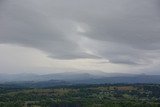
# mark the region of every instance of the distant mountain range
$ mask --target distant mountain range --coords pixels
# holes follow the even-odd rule
[[[107,73],[99,71],[81,71],[77,72],[67,72],[61,73],[47,74],[43,75],[33,74],[28,73],[18,74],[0,74],[0,82],[9,82],[26,81],[41,81],[56,80],[73,81],[78,81],[92,79],[98,79],[108,77],[113,77],[134,76],[134,74],[130,74],[116,73]]]
[[[67,72],[63,73],[60,73],[43,75],[31,74],[0,74],[0,83],[3,84],[18,84],[22,86],[26,86],[37,87],[46,87],[62,85],[66,85],[81,84],[106,84],[125,83],[129,84],[132,83],[153,83],[160,84],[160,75],[154,75],[136,74],[132,74],[114,73],[106,73],[102,72],[96,73],[91,72],[91,73],[82,72],[76,73],[78,72]]]

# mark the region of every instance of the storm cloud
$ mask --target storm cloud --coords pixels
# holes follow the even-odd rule
[[[15,45],[37,49],[44,52],[48,57],[58,60],[64,60],[87,59],[102,60],[106,60],[106,63],[116,64],[124,66],[124,65],[137,67],[145,70],[146,69],[154,70],[154,66],[157,72],[159,70],[156,65],[160,64],[159,59],[160,61],[160,16],[159,12],[160,8],[160,4],[159,0],[91,0],[26,0],[0,0],[0,44],[8,44]]]

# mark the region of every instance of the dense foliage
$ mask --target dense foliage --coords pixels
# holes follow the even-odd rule
[[[160,85],[156,84],[116,84],[112,85],[110,84],[107,84],[103,85],[81,85],[60,87],[46,88],[28,88],[5,86],[0,85],[0,107],[160,107]]]

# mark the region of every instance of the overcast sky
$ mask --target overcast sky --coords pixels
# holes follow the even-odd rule
[[[160,74],[160,12],[160,0],[0,0],[0,73],[52,73],[59,72],[89,70],[109,72],[128,73],[139,73]]]

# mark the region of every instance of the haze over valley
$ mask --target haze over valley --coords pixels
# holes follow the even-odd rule
[[[0,0],[0,107],[160,107],[160,0]]]

